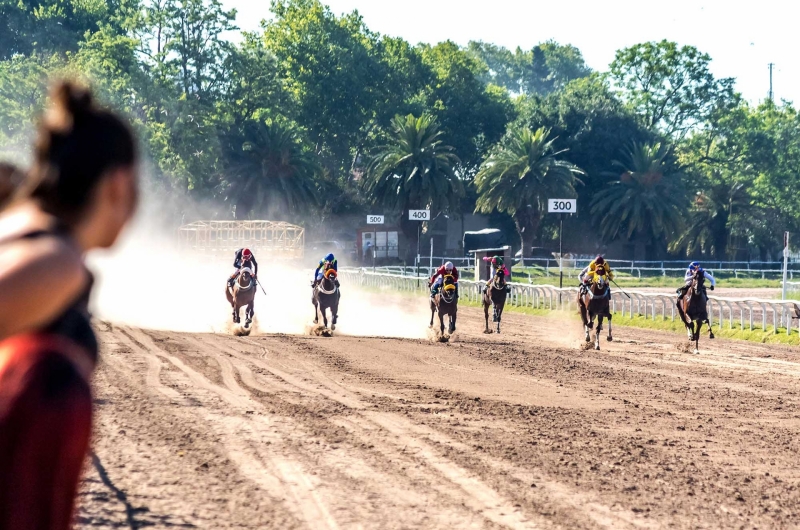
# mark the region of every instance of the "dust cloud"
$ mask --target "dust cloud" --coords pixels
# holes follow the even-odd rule
[[[114,250],[93,253],[89,258],[90,267],[97,276],[91,309],[97,318],[115,323],[150,329],[191,332],[233,333],[232,311],[225,297],[225,281],[233,271],[233,253],[215,258],[200,256],[178,248],[178,238],[157,228],[142,214],[126,232]],[[377,336],[408,338],[425,338],[429,315],[425,298],[406,298],[390,292],[378,293],[361,291],[343,280],[338,323],[334,335]],[[308,266],[270,263],[268,257],[256,254],[259,264],[259,279],[267,294],[259,290],[255,302],[256,326],[252,334],[269,333],[308,334],[314,318],[310,285],[314,269]]]

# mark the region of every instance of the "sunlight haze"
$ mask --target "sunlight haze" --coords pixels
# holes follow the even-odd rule
[[[717,77],[736,77],[738,90],[752,103],[766,98],[769,88],[768,62],[776,63],[773,78],[775,98],[800,102],[800,68],[795,57],[798,39],[796,24],[800,9],[794,2],[763,1],[759,2],[700,2],[688,0],[676,0],[670,3],[622,1],[607,2],[585,1],[549,3],[526,0],[496,0],[491,2],[470,0],[407,0],[403,2],[389,2],[378,0],[327,0],[331,10],[337,14],[358,10],[371,30],[405,39],[413,43],[434,43],[449,39],[465,46],[471,39],[490,42],[513,49],[518,46],[529,49],[540,42],[552,39],[563,44],[572,44],[580,49],[588,65],[597,71],[605,71],[617,50],[640,42],[666,39],[694,46],[713,57],[712,70]],[[224,0],[225,7],[238,9],[237,23],[244,30],[258,30],[260,20],[270,17],[269,2],[261,0]]]

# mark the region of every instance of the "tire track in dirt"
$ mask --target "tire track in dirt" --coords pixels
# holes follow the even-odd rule
[[[338,383],[329,377],[320,377],[324,372],[307,361],[297,360],[298,366],[302,366],[304,374],[315,375],[315,385],[297,380],[283,371],[272,368],[266,363],[239,352],[230,344],[228,339],[218,336],[210,339],[230,355],[264,368],[284,380],[291,381],[306,390],[315,391],[328,398],[345,404],[358,413],[339,420],[339,424],[348,427],[357,435],[375,443],[376,429],[382,429],[393,436],[394,440],[387,442],[390,437],[384,436],[381,450],[390,458],[399,458],[397,452],[411,448],[417,451],[416,456],[423,458],[426,464],[463,490],[471,494],[474,509],[479,510],[489,519],[498,524],[509,526],[514,523],[507,516],[508,502],[504,508],[497,492],[474,478],[474,473],[470,473],[437,454],[436,449],[422,440],[434,439],[440,444],[458,448],[465,452],[470,452],[469,448],[429,429],[424,429],[395,414],[374,412],[346,385]],[[613,514],[611,509],[590,496],[575,495],[572,489],[553,480],[545,480],[537,474],[550,499],[568,506],[570,510],[581,512],[587,520],[593,520],[595,527],[602,526],[611,528],[648,527],[647,522],[638,521],[635,513],[617,510]],[[508,475],[511,471],[509,467],[497,460],[485,458],[486,463],[494,470]],[[239,338],[233,344],[244,342],[255,348],[264,347],[252,339]],[[290,337],[281,337],[281,342],[291,344],[296,340]],[[282,348],[285,355],[289,350]]]
[[[404,461],[404,456],[399,449],[406,448],[415,448],[427,466],[436,471],[451,484],[433,484],[440,492],[449,492],[455,501],[466,502],[468,507],[495,523],[508,528],[534,528],[538,525],[533,523],[508,501],[468,472],[436,454],[433,449],[407,435],[407,430],[397,417],[393,428],[389,429],[375,418],[371,418],[371,427],[352,430],[353,434],[361,440],[362,444],[377,447],[387,461]],[[326,381],[315,378],[314,383],[306,382],[282,370],[275,368],[265,361],[240,353],[218,337],[210,337],[210,342],[215,344],[218,348],[241,362],[248,362],[270,372],[273,376],[303,392],[317,394],[325,398],[339,403],[350,409],[349,418],[366,409],[367,405],[356,396],[343,387],[332,390]],[[376,444],[374,431],[376,426],[385,429],[399,440],[391,448],[384,444]],[[240,338],[242,342],[258,347],[258,344],[248,339]],[[367,419],[375,414],[371,412]],[[243,366],[238,362],[236,367]],[[345,422],[340,425],[349,425]]]
[[[297,528],[303,526],[280,508],[280,502],[261,503],[259,490],[245,482],[216,444],[217,434],[195,414],[201,396],[192,395],[189,382],[182,377],[170,382],[178,370],[162,370],[156,389],[147,373],[147,358],[139,353],[139,345],[118,330],[104,331],[98,334],[104,351],[95,377],[96,407],[94,450],[103,461],[109,477],[125,495],[132,508],[132,517],[137,527],[218,528]],[[120,518],[120,507],[111,497],[113,492],[99,492],[99,481],[91,471],[85,481],[77,528],[117,528],[125,520]],[[167,398],[162,391],[168,384],[183,390],[177,399]]]

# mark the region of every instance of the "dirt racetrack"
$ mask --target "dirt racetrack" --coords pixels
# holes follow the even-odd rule
[[[800,526],[798,447],[800,368],[796,349],[726,341],[701,341],[702,356],[681,353],[678,335],[617,327],[613,344],[603,341],[603,352],[581,350],[579,322],[505,314],[503,335],[482,335],[482,311],[461,308],[458,333],[449,344],[413,339],[263,335],[182,334],[97,324],[104,357],[96,375],[96,435],[79,502],[78,528],[784,528]]]

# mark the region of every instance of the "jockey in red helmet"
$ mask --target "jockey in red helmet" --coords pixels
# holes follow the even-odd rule
[[[257,279],[258,265],[252,252],[247,248],[241,248],[236,251],[235,256],[235,260],[233,264],[236,270],[231,276],[228,281],[229,287],[233,287],[233,285],[239,275],[242,268],[244,267],[248,267],[252,269],[254,273],[253,275],[254,279]]]

